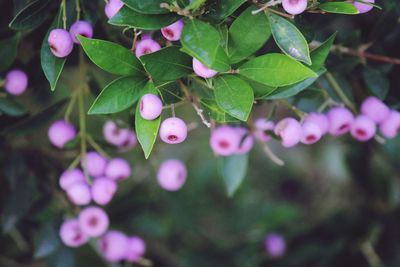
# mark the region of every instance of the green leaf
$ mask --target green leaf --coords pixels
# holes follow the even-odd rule
[[[158,81],[171,81],[176,80],[189,74],[193,72],[192,67],[192,58],[186,54],[180,51],[179,47],[175,46],[170,46],[160,50],[156,52],[145,55],[140,58],[144,66],[147,71],[151,76],[153,80]]]
[[[168,83],[161,85],[157,86],[157,88],[160,94],[162,100],[165,105],[173,104],[181,101],[184,99],[184,95],[179,86],[176,82],[168,82]]]
[[[245,80],[251,87],[253,89],[254,95],[256,99],[263,99],[264,97],[269,95],[273,93],[277,88],[276,86],[268,86],[246,78],[242,76]]]
[[[249,84],[235,75],[222,75],[217,77],[214,81],[214,92],[216,101],[219,106],[225,111],[232,116],[240,120],[245,121],[247,120],[252,108],[254,99],[253,91]]]
[[[363,77],[369,91],[376,96],[381,99],[385,99],[389,90],[390,83],[389,82],[388,78],[378,69],[370,67],[368,67],[363,70]]]
[[[141,91],[144,89],[147,79],[136,77],[123,77],[117,79],[113,81],[105,87],[95,100],[88,113],[91,114],[105,114],[116,113],[124,110],[132,106],[138,100],[141,95]]]
[[[263,13],[259,13],[254,16],[251,12],[257,8],[253,7],[249,7],[234,21],[230,27],[229,32],[229,42],[228,53],[231,63],[236,63],[241,61],[254,53],[262,47],[271,36],[271,31],[268,19]]]
[[[276,14],[270,12],[266,15],[268,16],[271,27],[272,34],[279,48],[286,54],[292,57],[297,60],[301,61],[309,65],[312,64],[310,56],[309,48],[306,40],[300,31],[292,23]]]
[[[0,41],[0,71],[2,71],[6,70],[11,66],[15,59],[17,55],[18,45],[20,38],[20,34],[18,33],[11,37]]]
[[[163,14],[171,12],[169,10],[165,8],[161,8],[160,5],[162,3],[167,3],[169,4],[173,1],[169,0],[123,0],[121,1],[125,3],[125,5],[137,12],[144,14]]]
[[[311,51],[311,56],[312,64],[311,69],[315,71],[316,71],[324,67],[325,62],[328,56],[336,36],[336,33],[334,33],[323,43],[318,47]]]
[[[145,30],[157,30],[169,25],[173,23],[179,19],[178,15],[172,13],[168,14],[154,15],[142,14],[131,9],[127,7],[123,7],[118,13],[111,18],[108,22],[113,25],[120,26],[127,26]]]
[[[130,75],[139,76],[144,76],[143,68],[140,62],[136,57],[130,50],[112,42],[96,39],[86,38],[82,36],[77,36],[85,52],[92,61],[96,65],[104,70],[113,74],[126,76]]]
[[[210,7],[210,11],[209,16],[217,20],[221,20],[229,16],[244,3],[247,1],[245,0],[219,0],[217,1],[211,1]]]
[[[48,221],[41,224],[40,230],[36,233],[35,238],[35,247],[34,258],[36,259],[46,257],[50,255],[56,251],[60,246],[61,244],[60,240],[58,236],[58,232],[55,228],[54,224],[52,221]]]
[[[25,108],[19,104],[20,103],[15,102],[13,98],[6,96],[8,97],[0,97],[0,112],[5,114],[11,116],[15,117],[25,115],[27,112]]]
[[[137,105],[135,116],[135,128],[137,137],[140,144],[143,150],[146,160],[150,155],[152,150],[155,142],[157,138],[158,130],[160,126],[161,116],[154,120],[146,120],[141,117],[140,112],[140,105]],[[152,82],[148,82],[146,86],[141,95],[148,93],[150,93],[158,95],[158,93]]]
[[[221,157],[220,172],[223,178],[228,195],[228,196],[232,197],[242,183],[246,175],[248,167],[248,154],[241,155],[236,155],[228,157]]]
[[[21,10],[19,11],[10,23],[9,27],[17,31],[30,30],[35,28],[45,21],[49,12],[48,5],[53,1],[49,0],[35,0],[37,1],[32,1],[28,4]]]
[[[233,122],[237,122],[238,120],[230,115],[219,107],[217,103],[214,99],[204,99],[204,98],[200,100],[201,105],[202,105],[209,117],[217,122],[222,123]]]
[[[278,87],[289,85],[299,82],[311,77],[317,77],[317,74],[302,64],[285,55],[281,54],[271,53],[253,59],[244,64],[238,69],[240,74],[250,79],[269,86]]]
[[[185,6],[185,9],[188,10],[195,11],[201,8],[206,2],[206,0],[191,0],[189,5]]]
[[[322,10],[330,13],[347,14],[351,15],[354,14],[359,14],[359,12],[358,10],[352,3],[348,2],[326,2],[328,3],[323,3],[317,6]]]

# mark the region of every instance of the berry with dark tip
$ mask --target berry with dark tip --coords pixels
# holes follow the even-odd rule
[[[125,234],[118,231],[109,231],[101,237],[98,242],[99,244],[100,251],[105,260],[109,262],[118,262],[124,259],[126,255],[128,248],[128,239]]]
[[[59,234],[62,241],[66,246],[71,247],[79,247],[83,245],[88,242],[89,238],[86,234],[81,231],[83,230],[81,230],[77,219],[66,219],[62,224],[60,228]]]
[[[181,35],[184,25],[183,21],[181,20],[179,20],[174,23],[168,26],[161,29],[161,32],[162,34],[167,40],[172,41],[176,41],[180,40]]]
[[[357,140],[360,141],[367,141],[374,137],[376,132],[376,125],[374,121],[370,118],[364,115],[358,115],[360,116],[356,117],[352,125],[351,131],[351,135]]]
[[[294,146],[298,144],[301,140],[303,136],[303,131],[302,127],[298,121],[292,118],[285,118],[276,124],[274,131],[277,136],[281,138],[281,142],[284,147],[289,148]]]
[[[93,29],[92,25],[89,22],[81,20],[73,23],[70,28],[69,32],[74,43],[79,44],[80,44],[79,40],[77,39],[77,35],[80,35],[87,38],[92,38],[93,36]]]
[[[317,142],[321,139],[322,135],[322,131],[320,127],[315,123],[307,121],[302,124],[303,136],[301,140],[302,143],[305,144],[313,144]]]
[[[107,231],[109,224],[109,220],[108,216],[104,210],[98,207],[90,206],[82,210],[81,211],[78,217],[79,225],[82,232],[91,237],[98,237],[102,235]]]
[[[107,165],[105,169],[105,176],[115,181],[119,181],[127,179],[131,174],[131,168],[129,164],[125,159],[119,158],[113,158],[115,159],[110,160]]]
[[[143,39],[136,44],[135,54],[138,58],[144,55],[148,54],[153,53],[161,49],[161,47],[157,42],[152,39]]]
[[[186,123],[181,119],[176,117],[172,117],[164,120],[161,124],[160,128],[160,132],[159,134],[162,141],[169,144],[177,144],[182,142],[186,140],[188,130],[187,129]]]
[[[255,138],[259,140],[259,141],[266,142],[270,140],[271,140],[271,136],[266,132],[271,131],[273,131],[275,124],[271,121],[267,119],[263,118],[259,118],[255,121],[254,126],[255,129],[254,134]]]
[[[152,94],[146,94],[141,97],[141,99],[139,105],[140,114],[143,119],[149,120],[153,120],[160,116],[161,112],[162,112],[163,106],[161,99],[156,95]]]
[[[213,151],[216,155],[225,156],[229,156],[235,154],[239,148],[241,140],[241,136],[238,133],[233,127],[227,126],[220,126],[212,131],[210,138],[210,145]]]
[[[342,135],[346,133],[350,130],[354,120],[354,116],[353,115],[347,108],[343,107],[335,107],[330,110],[327,114],[328,119],[329,123],[329,133],[334,136],[338,136]]]
[[[128,140],[130,132],[128,129],[119,128],[116,123],[110,120],[103,125],[103,135],[105,140],[109,143],[116,146],[122,146]]]
[[[240,141],[239,146],[236,152],[234,153],[239,154],[245,154],[247,153],[253,148],[254,142],[253,136],[249,133],[248,129],[247,129],[243,127],[237,127],[239,128],[235,128],[237,132],[237,133],[240,137]]]
[[[69,32],[63,29],[53,29],[50,33],[48,38],[48,42],[50,49],[54,56],[61,58],[63,58],[67,56],[72,52],[73,48],[73,41]]]

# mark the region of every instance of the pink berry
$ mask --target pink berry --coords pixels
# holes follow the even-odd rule
[[[301,140],[302,143],[305,144],[313,144],[317,142],[321,139],[322,135],[322,131],[320,127],[316,123],[310,122],[304,122],[302,125],[303,136]]]
[[[209,68],[201,63],[200,61],[194,58],[193,59],[192,64],[195,74],[203,78],[209,78],[213,77],[218,74],[218,72]]]
[[[277,136],[281,138],[282,142],[282,145],[287,148],[293,147],[294,146],[298,144],[301,140],[303,136],[303,131],[302,127],[298,121],[292,118],[285,118],[276,124],[274,131]]]
[[[371,5],[366,4],[359,2],[355,2],[354,0],[353,4],[358,10],[360,13],[364,13],[368,12],[373,9],[373,6]],[[375,0],[362,0],[365,2],[374,4],[375,2]]]
[[[253,136],[249,133],[248,129],[247,129],[243,127],[235,128],[235,129],[240,138],[240,141],[239,146],[236,152],[234,153],[239,154],[245,154],[247,153],[253,148],[254,142]]]
[[[259,118],[255,121],[254,125],[255,129],[254,134],[255,138],[262,142],[266,142],[270,140],[271,140],[271,136],[266,132],[270,131],[274,131],[273,130],[275,126],[273,122],[268,120],[264,118]]]
[[[26,91],[28,84],[28,78],[27,74],[23,71],[21,70],[16,69],[9,71],[6,75],[4,85],[5,90],[10,94],[13,95],[17,95],[17,96],[22,94]]]
[[[400,130],[400,113],[394,110],[392,110],[389,114],[389,115],[380,125],[380,130],[383,136],[387,138],[391,139],[395,137],[399,134]]]
[[[374,137],[376,133],[376,125],[374,121],[370,118],[364,115],[358,115],[360,116],[356,117],[352,125],[351,132],[351,134],[356,140],[361,141],[367,141]]]
[[[316,112],[312,112],[307,115],[304,120],[304,123],[313,123],[317,125],[321,130],[321,134],[324,135],[328,132],[329,128],[329,122],[327,117],[325,114]]]
[[[106,16],[110,19],[116,14],[118,13],[120,9],[124,6],[124,3],[120,0],[109,0],[105,6],[105,12]]]
[[[125,159],[120,158],[116,158],[111,160],[110,160],[107,165],[105,171],[105,176],[115,181],[118,181],[127,179],[131,174],[131,168],[129,164]]]
[[[286,244],[285,240],[281,235],[273,233],[266,235],[265,241],[264,243],[266,252],[272,257],[275,258],[281,257],[285,254],[286,248]]]
[[[91,199],[91,195],[90,188],[87,183],[83,181],[84,182],[77,182],[68,187],[66,191],[67,195],[71,202],[75,204],[76,205],[86,205],[90,203]]]
[[[161,47],[157,42],[152,39],[144,39],[146,40],[142,40],[137,43],[135,53],[136,57],[140,57],[143,55],[155,52],[161,49]]]
[[[86,167],[88,174],[94,177],[98,177],[103,176],[106,168],[107,163],[107,159],[98,153],[93,151],[86,153],[86,156],[81,160],[81,164],[82,168]]]
[[[117,190],[117,184],[115,181],[105,177],[95,178],[91,187],[91,194],[93,201],[99,205],[107,205],[112,199]]]
[[[149,34],[142,34],[141,36],[141,40],[153,39],[152,38],[150,34]]]
[[[174,23],[168,26],[161,29],[161,32],[162,34],[167,40],[172,41],[176,41],[180,40],[181,35],[184,25],[183,21],[181,20],[179,20]]]
[[[129,130],[127,129],[122,129],[118,127],[116,123],[110,120],[103,125],[103,135],[106,141],[111,144],[117,146],[121,146],[128,140],[129,136]]]
[[[110,262],[118,262],[124,259],[126,255],[128,248],[128,238],[122,233],[118,231],[108,231],[108,232],[98,240],[101,253],[104,258],[105,259]]]
[[[80,20],[81,21],[77,21],[71,25],[69,32],[74,43],[78,44],[80,43],[78,39],[76,38],[78,34],[87,38],[92,38],[93,36],[93,28],[91,24],[86,21]]]
[[[129,262],[137,262],[142,258],[145,253],[146,249],[146,245],[143,239],[137,236],[132,236],[128,238],[127,250],[126,252],[125,259]]]
[[[285,11],[290,14],[295,15],[297,15],[302,13],[306,10],[307,6],[307,0],[282,0],[282,5]]]
[[[122,151],[127,151],[133,149],[137,144],[137,139],[136,135],[134,131],[129,131],[128,136],[128,137],[122,145],[120,146]]]
[[[68,56],[72,51],[73,47],[73,41],[69,32],[63,29],[53,29],[50,33],[48,38],[48,42],[50,47],[50,49],[54,56],[61,58]]]
[[[227,126],[220,126],[212,131],[210,139],[210,145],[212,149],[216,155],[225,156],[230,156],[236,153],[239,148],[241,140],[241,136],[238,133],[233,127]]]
[[[79,224],[77,219],[68,219],[63,222],[60,228],[59,234],[62,241],[66,246],[73,247],[79,247],[83,245],[88,242],[89,238],[88,236],[81,231]]]
[[[354,120],[354,116],[353,115],[347,108],[343,107],[335,107],[330,110],[327,114],[328,119],[329,123],[329,133],[334,136],[339,136],[344,134],[348,132],[351,128],[351,126]]]
[[[187,174],[187,170],[185,165],[182,161],[174,159],[170,159],[165,161],[160,165],[157,176],[158,182],[160,186],[164,189],[168,191],[176,191],[180,189],[184,184],[186,180]]]
[[[82,232],[91,237],[98,237],[104,234],[108,228],[109,224],[109,220],[108,216],[102,208],[91,206],[81,210],[78,218],[80,229],[81,227]]]
[[[166,118],[161,124],[160,129],[160,137],[163,142],[170,144],[177,144],[182,142],[186,139],[188,130],[187,129],[186,123],[181,119],[176,117]]]
[[[156,95],[152,94],[147,94],[143,95],[140,101],[140,113],[142,117],[146,120],[153,120],[160,116],[161,112],[162,112],[163,106],[161,99]]]
[[[386,119],[390,112],[390,111],[389,107],[384,104],[381,100],[375,97],[371,96],[371,97],[366,98],[363,102],[361,106],[361,113],[369,117],[376,123],[380,123]]]
[[[71,186],[76,183],[81,182],[85,182],[85,177],[83,172],[79,169],[75,168],[76,169],[67,170],[63,172],[59,179],[59,183],[61,188],[64,190],[66,190]]]
[[[48,130],[48,136],[50,143],[57,147],[58,148],[63,148],[65,144],[72,140],[76,137],[76,131],[75,127],[71,124],[63,120],[60,120],[53,123]]]

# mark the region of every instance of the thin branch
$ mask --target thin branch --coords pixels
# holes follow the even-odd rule
[[[279,166],[283,166],[285,165],[284,161],[279,158],[276,154],[274,154],[267,144],[264,142],[259,142],[263,145],[262,146],[264,152],[270,160]]]

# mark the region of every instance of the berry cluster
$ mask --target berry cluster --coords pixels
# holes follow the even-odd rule
[[[9,94],[17,96],[22,95],[26,90],[28,86],[28,78],[27,74],[23,71],[18,69],[14,69],[12,70],[11,70],[6,74],[5,79],[3,83],[4,88]]]
[[[126,128],[121,128],[114,122],[110,120],[103,125],[103,134],[104,138],[108,143],[113,145],[119,148],[123,151],[125,151],[129,150],[133,148],[137,145],[137,140],[136,135],[134,131]]]
[[[292,15],[297,15],[303,13],[307,8],[308,1],[306,0],[282,0],[282,6],[284,10],[288,13]],[[359,13],[365,13],[370,11],[373,7],[373,5],[367,4],[365,4],[368,3],[374,4],[376,0],[365,0],[362,2],[367,2],[363,3],[355,1],[352,1],[353,5],[358,9]]]

